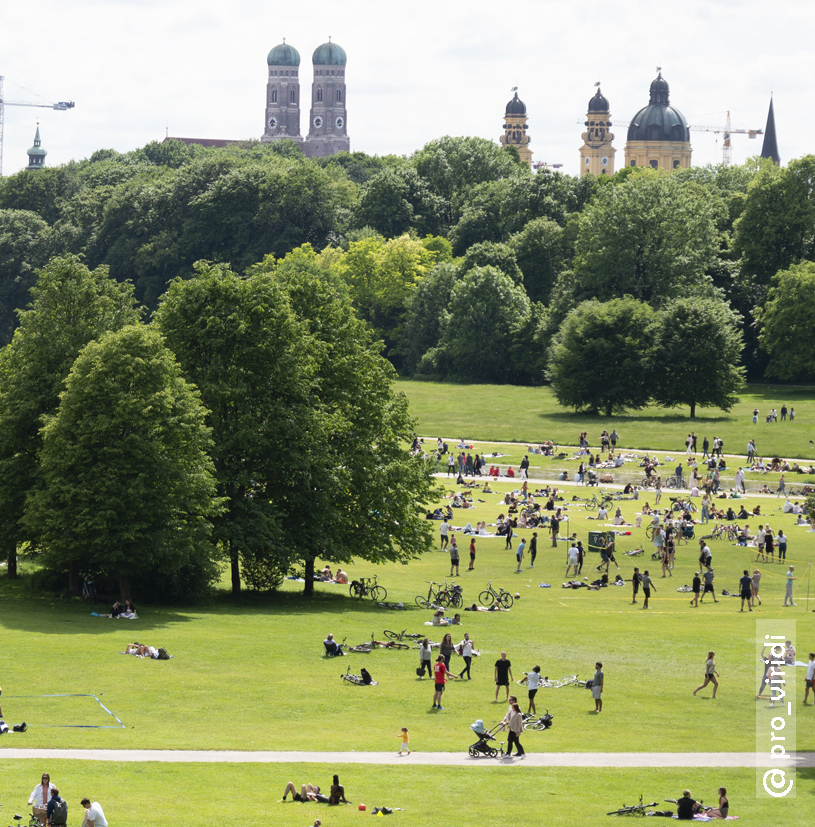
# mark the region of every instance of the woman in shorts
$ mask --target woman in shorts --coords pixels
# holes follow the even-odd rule
[[[529,705],[527,714],[536,714],[535,697],[539,689],[541,678],[540,674],[541,670],[540,666],[536,665],[530,673],[529,672],[521,682],[526,683],[528,690],[528,695]]]
[[[718,688],[718,682],[717,678],[718,674],[715,668],[714,652],[710,651],[706,660],[704,682],[693,691],[694,697],[697,693],[697,692],[704,688],[711,682],[714,686],[712,698],[716,698],[716,692]]]
[[[754,569],[751,579],[751,596],[753,605],[755,605],[757,600],[758,605],[761,605],[761,600],[759,594],[759,589],[761,576],[761,572],[757,569]]]

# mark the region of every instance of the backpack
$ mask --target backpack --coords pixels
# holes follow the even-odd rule
[[[68,803],[63,799],[62,799],[56,803],[52,813],[52,823],[55,825],[67,825],[68,811]]]
[[[166,660],[170,659],[170,655],[165,648],[158,648],[158,652],[157,659]]]
[[[372,683],[373,679],[365,668],[361,668],[361,676],[364,684],[368,685]]]

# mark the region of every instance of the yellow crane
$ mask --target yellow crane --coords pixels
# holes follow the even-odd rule
[[[4,84],[4,77],[0,74],[0,176],[2,176],[3,148],[4,114],[5,106],[9,105],[48,108],[60,111],[64,111],[74,108],[75,105],[73,101],[63,101],[55,103],[41,103],[33,101],[11,101],[5,100],[3,84]]]
[[[763,135],[763,129],[747,129],[731,128],[731,118],[729,109],[726,114],[726,122],[724,126],[714,127],[715,126],[689,125],[689,130],[712,132],[717,134],[722,133],[724,137],[723,144],[723,155],[722,160],[724,165],[729,166],[732,159],[732,155],[731,134],[747,134],[750,139],[755,139],[757,135]]]

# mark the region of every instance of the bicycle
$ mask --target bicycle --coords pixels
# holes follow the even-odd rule
[[[552,720],[554,716],[549,713],[547,708],[546,713],[536,718],[530,717],[524,721],[523,728],[526,731],[536,730],[537,731],[543,731],[549,728],[553,725]]]
[[[376,575],[371,578],[362,578],[352,581],[349,587],[349,592],[352,597],[361,598],[368,597],[375,602],[384,602],[387,596],[387,590],[378,584]]]
[[[633,557],[640,556],[644,554],[644,548],[638,548],[623,553],[626,556]]]
[[[479,596],[479,602],[485,606],[491,606],[497,601],[500,606],[505,609],[510,609],[514,603],[514,599],[511,593],[501,588],[497,593],[489,581],[486,588]]]
[[[438,585],[433,581],[425,581],[429,583],[429,588],[427,597],[417,596],[414,601],[419,608],[428,609],[442,608],[450,604],[452,596],[446,582],[442,585]],[[461,602],[455,605],[461,605]]]
[[[365,669],[360,670],[365,674],[355,675],[357,674],[350,674],[350,664],[345,674],[341,674],[341,679],[354,685],[360,686],[379,685],[377,682],[370,678],[370,676]],[[368,679],[365,678],[366,674]]]
[[[85,579],[83,581],[82,594],[83,600],[87,603],[94,603],[97,598],[97,591],[92,581]]]
[[[381,608],[396,610],[406,610],[407,608],[403,603],[383,602],[377,602],[377,605]]]
[[[454,583],[447,586],[446,580],[444,587],[439,593],[438,597],[440,604],[447,606],[452,606],[460,609],[463,604],[463,588]]]
[[[657,802],[648,803],[648,804],[643,803],[642,796],[641,794],[639,804],[628,806],[624,805],[619,809],[608,813],[607,815],[637,815],[646,816],[646,808],[655,807]]]
[[[567,675],[560,679],[549,679],[547,675],[541,679],[539,683],[539,688],[559,688],[576,683],[577,679],[577,675]],[[515,682],[520,686],[526,686],[527,684],[523,678]],[[524,672],[524,679],[529,673]]]
[[[396,632],[386,629],[383,634],[388,638],[399,641],[407,639],[414,640],[422,640],[425,636],[421,634],[408,634],[405,629],[401,632]]]

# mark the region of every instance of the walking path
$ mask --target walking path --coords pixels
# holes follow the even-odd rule
[[[125,762],[218,763],[306,763],[449,766],[495,766],[495,761],[469,757],[466,753],[415,752],[403,757],[395,753],[358,752],[237,751],[57,749],[9,749],[0,749],[0,761],[28,759],[53,760],[59,759]],[[528,753],[525,759],[512,758],[501,763],[537,767],[652,768],[686,767],[701,768],[742,768],[769,767],[769,755],[753,753]],[[800,752],[786,762],[773,761],[773,765],[794,766],[798,769],[815,768],[815,752]]]

